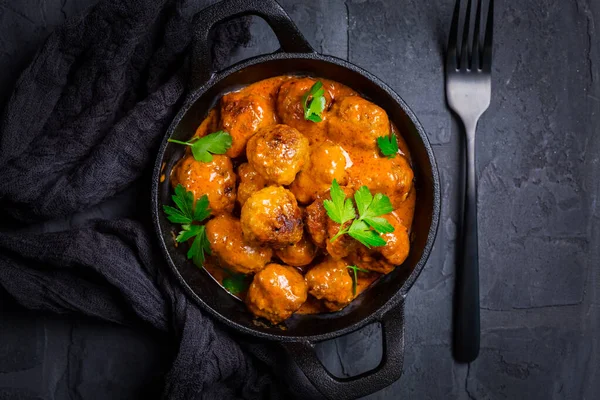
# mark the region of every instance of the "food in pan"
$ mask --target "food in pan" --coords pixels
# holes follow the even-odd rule
[[[186,247],[188,258],[212,275],[223,287],[244,302],[255,316],[277,324],[297,313],[335,312],[344,308],[381,276],[391,272],[403,263],[410,251],[410,234],[416,198],[413,172],[406,143],[384,110],[349,88],[334,81],[309,77],[281,76],[264,80],[223,96],[188,141],[169,140],[174,143],[186,146],[185,154],[171,170],[170,181],[174,191],[173,204],[164,206],[167,218],[178,227],[177,242]]]

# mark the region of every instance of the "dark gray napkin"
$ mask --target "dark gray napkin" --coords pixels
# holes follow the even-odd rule
[[[279,398],[281,393],[262,363],[244,353],[237,343],[184,296],[165,267],[149,223],[149,197],[142,190],[135,199],[138,218],[98,220],[55,232],[37,233],[23,226],[68,216],[96,205],[134,186],[149,187],[148,172],[154,160],[158,144],[185,94],[188,72],[188,53],[192,29],[192,17],[206,2],[179,0],[106,0],[91,9],[84,18],[72,20],[52,34],[20,78],[3,113],[0,129],[0,221],[4,227],[0,235],[0,287],[21,305],[31,309],[90,316],[122,324],[154,328],[165,333],[165,346],[173,349],[173,363],[166,379],[164,397],[171,399],[208,398]],[[248,41],[247,21],[234,21],[216,30],[216,62],[228,57],[230,50]]]

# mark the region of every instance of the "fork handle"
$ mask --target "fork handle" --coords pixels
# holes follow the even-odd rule
[[[457,282],[455,322],[454,332],[455,348],[455,357],[462,362],[471,362],[477,358],[480,345],[480,318],[479,285],[477,204],[477,188],[475,162],[475,132],[477,124],[476,120],[471,123],[465,123],[466,139],[466,165],[465,196],[462,231],[462,245],[460,249],[459,263],[457,267]]]

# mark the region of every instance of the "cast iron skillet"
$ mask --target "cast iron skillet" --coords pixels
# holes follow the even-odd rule
[[[424,266],[433,244],[438,224],[440,205],[440,193],[438,173],[433,153],[423,128],[405,102],[389,87],[373,75],[350,63],[340,59],[315,53],[286,13],[274,0],[226,0],[204,10],[197,17],[193,53],[192,84],[186,102],[173,121],[162,142],[155,165],[152,190],[153,218],[163,252],[168,263],[188,295],[214,317],[232,328],[254,337],[282,342],[305,375],[325,397],[340,399],[361,397],[386,387],[398,379],[402,372],[404,337],[403,305],[405,296]],[[175,248],[172,233],[174,227],[164,216],[161,205],[170,203],[170,170],[183,153],[183,146],[168,144],[167,138],[187,140],[222,93],[266,78],[290,74],[319,76],[343,83],[385,109],[407,142],[412,154],[417,190],[417,202],[413,227],[412,247],[408,259],[393,272],[385,276],[339,313],[294,316],[286,322],[287,329],[257,324],[245,306],[220,287],[205,270],[199,269],[186,259],[183,247]],[[265,19],[277,36],[282,48],[274,53],[249,59],[219,72],[213,71],[208,41],[211,29],[218,23],[244,15],[255,15]],[[336,378],[326,371],[316,356],[313,347],[315,343],[347,334],[373,322],[381,322],[383,342],[383,359],[378,367],[358,376],[344,379]]]

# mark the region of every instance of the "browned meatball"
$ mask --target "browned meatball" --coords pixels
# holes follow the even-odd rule
[[[309,159],[309,142],[299,131],[286,125],[279,124],[261,129],[248,141],[246,152],[248,160],[255,170],[269,181],[281,185],[289,185],[295,178],[297,173],[302,170]]]
[[[315,79],[313,78],[303,77],[301,78],[293,78],[283,83],[280,88],[277,99],[277,112],[282,122],[297,129],[309,139],[311,145],[318,143],[326,139],[328,111],[336,97],[340,98],[346,96],[355,95],[356,93],[347,87],[339,83],[324,79]],[[321,116],[324,121],[316,123],[305,119],[302,100],[304,96],[318,80],[323,83],[324,95],[326,102],[325,109]]]
[[[174,188],[179,184],[183,185],[185,189],[192,192],[196,200],[206,193],[209,200],[209,205],[214,215],[224,212],[231,212],[234,208],[236,196],[235,190],[236,178],[230,158],[223,155],[214,155],[212,161],[207,163],[196,161],[192,155],[188,155],[178,161],[171,174],[171,182]]]
[[[225,214],[212,219],[206,225],[206,231],[212,254],[218,258],[222,266],[239,273],[248,274],[257,272],[263,268],[270,260],[272,256],[272,249],[254,244],[248,243],[243,237],[240,221],[234,217]]]
[[[329,219],[327,226],[327,232],[326,249],[328,254],[334,259],[341,259],[348,256],[350,254],[355,251],[359,243],[357,241],[347,234],[342,235],[332,240],[340,230],[340,224],[337,223]],[[351,225],[351,220],[345,223],[343,228],[347,228]]]
[[[247,306],[254,315],[265,318],[276,324],[290,317],[307,300],[307,286],[301,274],[293,267],[276,264],[269,264],[255,275],[247,294],[246,301]]]
[[[328,192],[327,194],[318,195],[313,203],[306,207],[305,214],[305,224],[308,232],[313,242],[319,247],[324,248],[326,247],[327,233],[327,227],[329,218],[323,205],[323,200],[329,198]]]
[[[252,194],[244,204],[241,211],[241,220],[244,237],[248,240],[254,242],[259,242],[270,245],[276,248],[281,248],[296,243],[301,240],[303,232],[302,212],[298,206],[295,198],[291,192],[285,188],[274,186],[270,186]]]
[[[256,133],[261,128],[275,123],[276,119],[273,107],[272,101],[267,97],[245,91],[228,93],[222,97],[220,108],[220,128],[228,132],[232,137],[232,144],[226,155],[233,158],[238,156],[244,153],[248,139]]]
[[[388,196],[394,208],[400,207],[407,197],[412,187],[414,174],[407,160],[404,156],[399,155],[393,158],[371,158],[367,157],[363,158],[355,157],[355,162],[348,172],[349,178],[349,186],[356,190],[363,185],[367,186],[373,194],[378,193],[382,193]]]
[[[388,136],[390,132],[390,123],[387,114],[383,109],[363,98],[356,96],[348,96],[335,103],[330,112],[327,123],[328,135],[332,140],[344,146],[355,146],[367,149],[377,149],[377,138],[383,136]]]
[[[318,194],[327,191],[335,178],[341,186],[347,185],[347,174],[346,169],[351,162],[347,153],[341,147],[330,142],[326,142],[314,147],[311,151],[309,166],[299,173],[290,188],[300,203],[307,203],[314,200]]]
[[[326,127],[327,111],[324,111],[322,115],[323,121],[318,123],[313,122],[305,119],[302,101],[303,97],[318,80],[311,78],[293,78],[282,84],[280,88],[277,100],[277,112],[283,123],[288,125],[297,129],[309,139],[311,145],[325,139],[326,133]],[[326,110],[332,105],[332,85],[327,81],[322,80],[325,93],[326,105]]]
[[[352,288],[353,284],[352,279],[347,268],[347,264],[342,260],[335,260],[328,258],[321,263],[309,270],[305,277],[308,287],[309,293],[318,299],[325,300],[325,305],[332,310],[338,310],[351,302],[354,296]]]
[[[301,240],[296,243],[277,250],[275,252],[278,257],[285,263],[292,266],[299,267],[305,266],[311,263],[317,252],[317,248],[313,242],[304,234]]]
[[[394,227],[394,231],[390,233],[380,235],[386,241],[386,245],[369,249],[362,245],[358,246],[355,252],[349,254],[347,261],[360,267],[368,270],[381,273],[386,274],[394,270],[396,266],[401,265],[406,259],[409,253],[410,247],[410,241],[407,229],[394,212],[383,216]]]
[[[237,194],[237,200],[242,206],[252,194],[267,186],[267,180],[261,175],[248,163],[243,163],[238,168],[238,174],[239,182]]]

